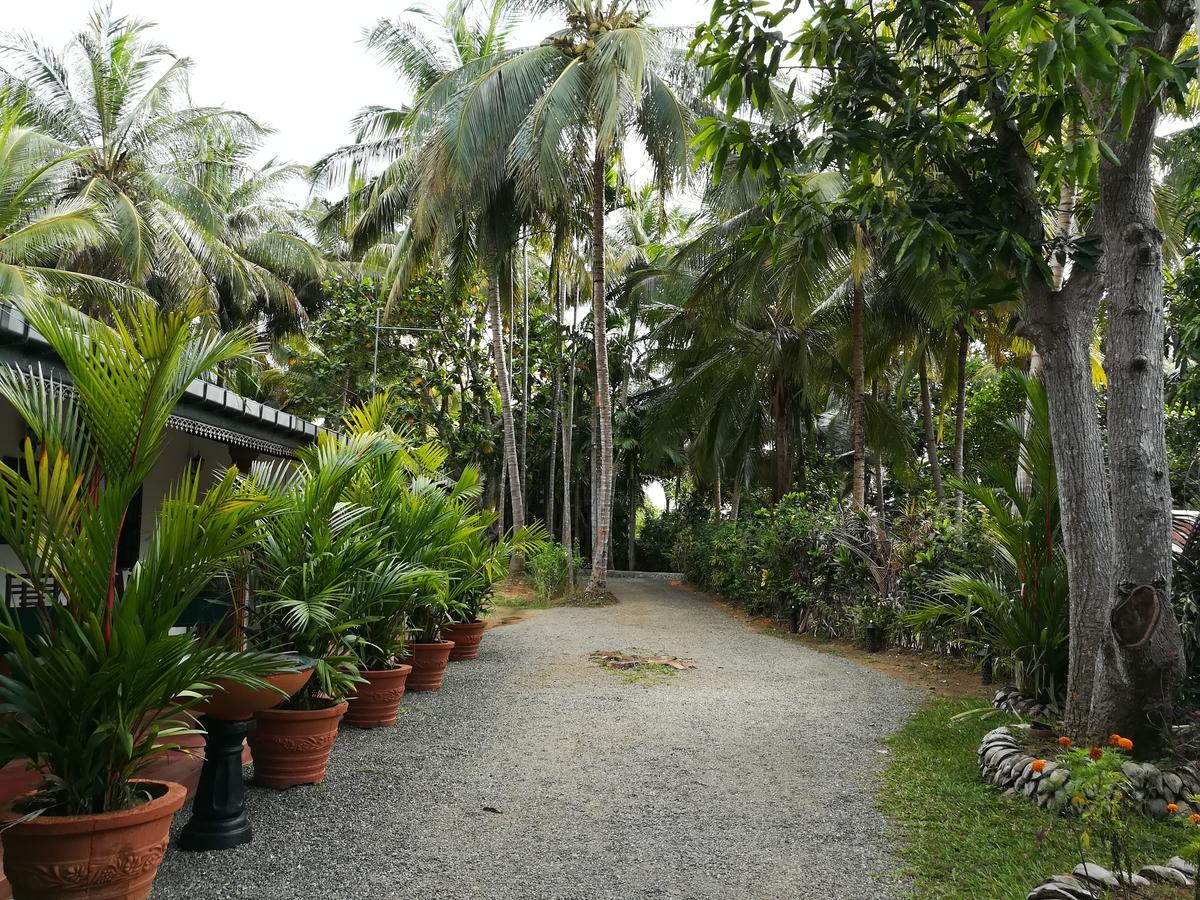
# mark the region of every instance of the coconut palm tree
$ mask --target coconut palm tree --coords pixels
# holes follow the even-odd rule
[[[606,309],[605,225],[613,167],[628,142],[635,138],[646,149],[655,181],[663,191],[670,189],[689,167],[693,110],[681,99],[693,93],[698,72],[685,64],[680,32],[650,26],[644,2],[595,2],[591,0],[547,0],[534,5],[536,13],[561,15],[565,25],[536,46],[498,52],[463,68],[442,128],[441,172],[464,183],[477,183],[480,161],[502,160],[504,177],[514,177],[520,201],[531,208],[554,208],[564,196],[582,195],[589,199],[596,398],[599,417],[598,516],[589,589],[604,589],[608,557],[613,471],[612,401],[608,369]],[[579,185],[580,157],[586,157],[586,183]]]
[[[253,145],[221,135],[211,135],[205,153],[192,164],[186,177],[213,200],[221,216],[224,242],[241,264],[217,273],[215,287],[219,296],[218,315],[223,328],[261,325],[265,335],[275,340],[296,331],[319,302],[321,280],[341,269],[311,237],[313,229],[304,211],[283,200],[284,190],[304,177],[304,167],[272,161],[256,166],[250,162]]]
[[[122,286],[90,275],[64,270],[57,267],[63,255],[104,243],[109,225],[101,209],[84,199],[61,200],[63,188],[75,172],[75,157],[59,142],[33,128],[19,124],[19,116],[10,110],[0,122],[0,300],[39,297],[49,294],[68,295],[89,305],[106,305],[118,295],[128,293]]]
[[[402,296],[414,274],[435,260],[447,264],[452,284],[462,286],[473,281],[480,267],[486,274],[486,295],[495,375],[500,394],[505,464],[515,528],[524,527],[523,481],[517,447],[510,374],[504,347],[502,308],[510,307],[514,284],[514,251],[526,217],[517,204],[514,181],[506,176],[503,154],[481,160],[464,178],[444,179],[447,110],[475,67],[505,53],[504,44],[512,20],[503,0],[495,0],[479,18],[472,3],[452,3],[443,18],[421,9],[420,18],[379,22],[367,35],[368,45],[397,67],[417,93],[411,108],[370,107],[359,116],[356,144],[336,151],[313,168],[316,181],[348,178],[350,189],[346,198],[329,209],[325,227],[346,234],[351,255],[362,255],[364,266],[381,274],[388,288],[388,310]],[[511,558],[511,570],[519,573],[524,559],[519,552]]]
[[[183,303],[201,288],[212,311],[220,308],[223,284],[228,294],[256,294],[266,301],[283,299],[270,279],[263,279],[263,260],[244,257],[227,230],[228,222],[219,200],[207,191],[195,172],[214,143],[255,144],[265,130],[245,114],[219,108],[190,106],[187,102],[187,79],[191,64],[151,38],[151,23],[116,15],[101,6],[60,54],[29,36],[9,36],[0,47],[0,84],[6,89],[10,108],[19,105],[21,116],[59,142],[72,156],[73,170],[58,199],[88,202],[103,210],[111,225],[107,242],[63,249],[62,267],[140,286],[167,305]]]

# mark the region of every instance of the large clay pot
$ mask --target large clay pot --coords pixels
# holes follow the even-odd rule
[[[407,645],[410,652],[409,661],[413,669],[407,680],[407,689],[411,691],[432,691],[440,689],[445,671],[448,665],[450,654],[455,646],[453,641],[446,640],[435,643],[414,643]]]
[[[94,815],[62,816],[44,815],[6,828],[2,833],[5,873],[17,898],[36,900],[144,900],[148,897],[168,843],[171,820],[186,798],[186,788],[171,782],[137,780],[152,793],[154,798],[130,810]],[[0,813],[0,825],[7,825],[22,818],[9,802]]]
[[[382,670],[364,670],[359,673],[366,681],[357,685],[355,696],[349,698],[349,708],[345,716],[346,724],[360,728],[371,728],[395,725],[399,707],[405,692],[406,681],[413,670],[412,666],[405,664],[392,669]]]
[[[248,737],[254,768],[254,784],[280,789],[298,785],[319,783],[323,780],[340,721],[349,706],[343,701],[333,706],[312,710],[268,709],[255,714],[256,728]]]
[[[456,661],[474,659],[478,656],[479,647],[484,634],[485,623],[481,621],[466,623],[457,623],[443,626],[442,631],[445,638],[454,642],[454,646],[449,657],[450,661]]]

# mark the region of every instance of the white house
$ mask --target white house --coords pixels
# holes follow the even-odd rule
[[[129,514],[120,561],[123,567],[131,566],[150,534],[142,515],[153,515],[169,488],[177,481],[189,461],[197,462],[212,474],[234,464],[246,469],[256,457],[291,458],[296,448],[314,442],[321,428],[309,422],[200,379],[192,383],[169,421],[170,434],[164,452]],[[66,379],[66,372],[49,346],[16,310],[0,303],[0,365],[37,366]],[[0,456],[11,464],[25,442],[26,426],[14,408],[0,397]],[[2,578],[3,601],[11,607],[21,608],[33,602],[20,582],[10,574]],[[16,566],[15,558],[8,547],[0,541],[0,570],[12,571]]]

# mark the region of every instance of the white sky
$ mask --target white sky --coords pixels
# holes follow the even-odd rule
[[[359,109],[370,104],[399,105],[405,97],[398,80],[360,43],[363,30],[381,18],[401,17],[413,4],[412,0],[322,0],[206,0],[114,0],[114,12],[159,23],[153,35],[178,55],[192,58],[191,93],[197,105],[219,105],[240,110],[275,129],[264,148],[264,157],[309,164],[351,139],[349,121]],[[4,3],[0,32],[30,32],[41,41],[59,50],[84,24],[93,6],[92,0],[32,0]],[[662,25],[693,25],[708,16],[707,0],[666,0],[652,18]],[[534,43],[558,26],[552,21],[524,23],[514,36],[515,44]],[[441,9],[445,0],[431,0],[430,6]]]

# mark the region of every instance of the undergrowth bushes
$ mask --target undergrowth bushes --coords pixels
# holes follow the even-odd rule
[[[789,494],[779,503],[744,514],[740,521],[681,521],[676,529],[672,560],[692,583],[721,595],[751,613],[776,618],[791,628],[825,637],[862,638],[870,620],[883,628],[892,644],[929,647],[959,645],[970,638],[954,629],[916,628],[906,622],[907,615],[927,602],[936,589],[935,582],[946,570],[975,566],[982,551],[978,515],[969,512],[960,533],[950,509],[915,505],[894,515],[886,534],[875,533],[864,520],[845,511],[838,501],[808,494]]]

